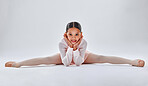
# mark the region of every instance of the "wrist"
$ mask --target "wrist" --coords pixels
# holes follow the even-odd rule
[[[76,48],[75,46],[73,49],[74,51],[78,49]]]
[[[73,51],[76,51],[78,49],[73,49]]]

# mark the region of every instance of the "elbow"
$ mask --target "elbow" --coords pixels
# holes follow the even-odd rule
[[[66,64],[64,63],[63,62],[64,66],[68,67],[70,64]]]
[[[67,67],[71,64],[63,60],[62,63],[65,64],[63,65]]]
[[[83,63],[76,62],[76,64],[75,62],[76,66],[79,66]]]
[[[84,61],[83,57],[82,59],[75,61],[76,66],[80,66]]]

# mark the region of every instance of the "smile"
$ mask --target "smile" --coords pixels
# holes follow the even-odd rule
[[[76,42],[76,40],[73,41],[73,40],[70,42]]]

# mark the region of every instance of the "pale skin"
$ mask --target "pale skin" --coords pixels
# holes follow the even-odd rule
[[[142,67],[143,67],[145,63],[144,60],[138,59],[132,60],[119,57],[113,56],[105,56],[92,53],[90,53],[87,58],[84,62],[84,64],[99,63],[104,63],[119,64],[128,64],[133,66]],[[14,67],[18,68],[22,66],[31,66],[43,64],[62,64],[62,62],[60,58],[61,58],[60,55],[60,53],[57,54],[52,56],[36,58],[31,59],[20,62],[16,62],[10,61],[5,64],[5,67]],[[69,47],[73,48],[74,51],[77,50],[77,46],[80,44],[83,37],[82,32],[80,32],[80,30],[74,27],[73,28],[69,28],[67,32],[65,32],[63,36],[66,40],[66,43],[67,41]]]

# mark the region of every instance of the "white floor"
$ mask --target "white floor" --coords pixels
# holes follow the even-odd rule
[[[53,65],[55,64],[47,65],[42,65],[31,67],[23,66],[25,67],[17,68],[5,68],[4,65],[4,60],[1,65],[0,74],[0,86],[148,86],[148,81],[147,83],[148,77],[148,68],[147,64],[145,67],[135,67],[125,64],[107,64],[109,63],[101,64],[84,64],[80,66],[70,65],[72,66],[66,67],[63,65]]]
[[[26,53],[25,55],[24,53],[24,59],[21,55],[19,56],[14,56],[20,54],[17,52],[12,55],[11,52],[8,52],[2,56],[3,58],[0,58],[0,86],[148,86],[148,66],[147,62],[148,62],[147,56],[148,58],[147,50],[147,46],[141,46],[137,49],[133,48],[129,46],[130,47],[110,48],[106,47],[106,49],[102,47],[99,51],[101,53],[102,50],[102,54],[107,55],[114,55],[122,57],[126,57],[130,59],[134,59],[139,58],[145,60],[146,64],[144,67],[136,67],[126,64],[111,64],[107,63],[103,64],[96,63],[98,64],[84,64],[80,66],[70,65],[72,66],[66,67],[63,65],[53,65],[55,64],[47,65],[42,65],[31,67],[12,68],[8,68],[4,67],[5,62],[10,61],[20,61],[34,57],[34,55],[28,54],[28,58],[25,58]]]

